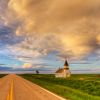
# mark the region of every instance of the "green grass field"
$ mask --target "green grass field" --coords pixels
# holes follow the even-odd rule
[[[72,76],[70,79],[67,79],[55,78],[54,75],[45,75],[41,74],[37,75],[33,74],[23,74],[25,75],[20,75],[23,77],[28,80],[33,82],[49,90],[50,91],[54,92],[54,93],[59,95],[67,99],[72,100],[100,100],[100,75],[86,74],[82,75],[82,74],[75,75],[77,74],[73,75]]]

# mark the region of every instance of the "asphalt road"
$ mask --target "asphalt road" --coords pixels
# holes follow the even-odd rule
[[[35,84],[34,84],[31,82],[23,78],[16,75],[8,75],[0,79],[0,100],[66,100],[46,90]]]

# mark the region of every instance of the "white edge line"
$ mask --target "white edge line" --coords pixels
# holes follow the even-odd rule
[[[39,85],[36,84],[36,83],[30,81],[24,78],[23,78],[26,81],[31,83],[42,89],[43,90],[53,95],[58,98],[62,100],[67,100],[67,99],[64,98],[42,87]],[[21,77],[22,78],[22,77]],[[69,99],[68,100],[69,100]]]
[[[54,93],[44,88],[43,88],[40,86],[36,84],[35,85],[39,87],[43,90],[53,95],[62,100],[67,100],[65,98],[61,97]]]

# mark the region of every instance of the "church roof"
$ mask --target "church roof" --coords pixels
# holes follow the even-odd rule
[[[63,70],[65,69],[61,68],[59,69],[54,73],[63,73],[65,71]]]
[[[63,68],[61,68],[59,69],[54,73],[63,73],[65,69]],[[66,70],[69,70],[69,68],[66,68]]]
[[[69,66],[68,61],[67,63],[67,59],[64,64],[64,66]]]

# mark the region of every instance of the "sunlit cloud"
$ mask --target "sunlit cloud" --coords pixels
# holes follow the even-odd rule
[[[32,48],[34,51],[35,47],[41,53],[45,52],[46,53],[50,52],[51,51],[58,51],[61,55],[62,51],[66,53],[66,57],[68,55],[75,56],[86,55],[91,53],[95,51],[99,46],[99,36],[100,30],[99,28],[100,24],[97,24],[97,21],[99,21],[99,15],[100,17],[99,10],[99,3],[100,1],[96,0],[97,1],[92,0],[92,1],[89,0],[86,2],[78,0],[70,2],[65,0],[62,1],[58,0],[51,1],[47,0],[22,0],[20,3],[20,0],[11,0],[8,2],[8,6],[11,11],[16,14],[16,17],[14,17],[22,22],[20,27],[16,30],[16,35],[23,35],[27,37],[26,43],[27,44],[21,44],[26,46],[28,50],[29,49]],[[47,40],[50,39],[50,41]]]
[[[0,42],[5,46],[3,47],[7,48],[16,60],[27,64],[28,63],[33,64],[32,59],[36,59],[39,58],[44,59],[43,57],[47,56],[52,53],[54,52],[54,53],[56,60],[61,60],[66,58],[74,60],[86,59],[87,58],[94,54],[98,59],[100,48],[100,12],[99,14],[100,8],[100,0],[87,0],[86,2],[83,0],[32,0],[0,0]]]
[[[28,63],[26,63],[21,67],[26,68],[31,68],[32,66],[32,64]]]

